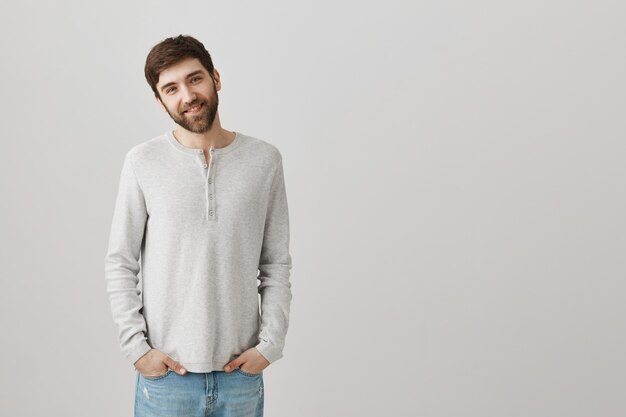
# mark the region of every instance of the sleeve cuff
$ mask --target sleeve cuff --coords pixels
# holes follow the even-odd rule
[[[131,362],[133,365],[145,354],[150,350],[153,348],[144,340],[140,343],[140,345],[128,353],[127,352],[127,357]]]
[[[259,344],[255,346],[258,351],[271,363],[272,363],[283,357],[282,350],[276,347],[269,342],[262,340]]]

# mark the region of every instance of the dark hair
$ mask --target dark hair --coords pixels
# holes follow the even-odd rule
[[[156,97],[160,99],[160,95],[156,87],[159,80],[160,73],[167,68],[187,58],[197,58],[205,68],[213,80],[214,66],[210,55],[201,42],[191,36],[183,35],[177,35],[179,36],[167,38],[154,46],[150,51],[147,57],[144,70],[146,79],[153,91]]]

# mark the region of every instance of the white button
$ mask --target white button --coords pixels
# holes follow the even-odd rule
[[[210,179],[208,181],[210,185],[212,182],[212,178],[208,178]]]
[[[203,153],[203,150],[198,150],[198,153]]]
[[[205,168],[209,167],[208,166],[205,162],[204,167]]]
[[[209,194],[209,199],[212,200],[213,198],[212,194]]]
[[[213,216],[213,212],[211,209],[209,212],[210,217],[211,216]]]

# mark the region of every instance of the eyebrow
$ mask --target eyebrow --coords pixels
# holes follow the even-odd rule
[[[203,72],[202,70],[198,70],[188,74],[185,78],[187,79],[191,77],[199,74],[203,74]],[[169,82],[161,87],[160,90],[162,91],[168,87],[177,83],[174,82]]]

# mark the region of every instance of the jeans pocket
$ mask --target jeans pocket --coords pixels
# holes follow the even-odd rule
[[[236,368],[235,371],[247,377],[257,377],[262,375],[262,372],[257,374],[254,374],[243,371],[239,368]]]
[[[168,368],[168,369],[164,374],[157,376],[143,376],[140,372],[140,374],[144,379],[152,381],[157,380],[159,380],[168,376],[172,371],[172,370]]]

